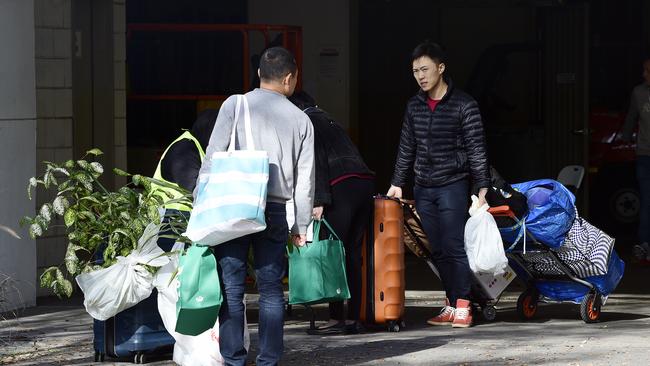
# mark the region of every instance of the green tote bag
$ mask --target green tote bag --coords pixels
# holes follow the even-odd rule
[[[222,300],[222,296],[216,260],[209,246],[194,245],[188,248],[186,252],[179,259],[178,279],[179,283],[178,294],[178,300],[176,305],[177,315],[176,332],[186,335],[196,336],[213,327],[218,317]]]
[[[289,250],[289,304],[316,304],[344,300],[350,298],[345,269],[345,250],[342,242],[324,219],[314,222],[314,241],[306,246],[301,248],[290,246]],[[325,225],[329,231],[328,239],[320,240],[321,223]]]

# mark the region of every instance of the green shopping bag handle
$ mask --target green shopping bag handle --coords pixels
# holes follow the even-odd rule
[[[329,239],[331,240],[334,238],[339,241],[342,241],[326,220],[324,218],[320,220],[314,220],[314,227],[313,231],[314,235],[314,242],[320,241],[320,233],[321,223],[324,223],[330,232]],[[300,252],[301,248],[299,247],[295,247],[289,240],[286,250],[288,255],[292,254],[294,249]]]
[[[324,223],[327,228],[330,232],[330,238],[331,240],[332,236],[336,239],[340,241],[341,240],[339,237],[326,220],[324,218],[320,220],[315,220],[314,227],[314,235],[315,241],[319,241],[320,239],[320,233],[321,223]]]

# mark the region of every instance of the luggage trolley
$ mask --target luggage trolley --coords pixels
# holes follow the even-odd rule
[[[580,305],[580,313],[582,320],[586,323],[598,322],[601,314],[601,308],[605,303],[608,295],[616,286],[622,276],[624,265],[612,247],[607,266],[607,274],[600,276],[594,276],[582,278],[558,255],[558,251],[547,246],[535,238],[525,227],[525,218],[518,218],[508,206],[491,207],[489,211],[500,223],[505,218],[511,220],[512,226],[506,227],[499,227],[505,245],[511,245],[506,251],[509,261],[526,287],[517,300],[517,312],[522,320],[530,320],[536,315],[538,303],[561,303],[570,302]],[[515,239],[511,240],[513,233],[517,233]]]

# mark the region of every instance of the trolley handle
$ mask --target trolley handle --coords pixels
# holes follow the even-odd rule
[[[504,217],[509,217],[513,219],[517,220],[517,218],[508,205],[501,205],[503,206],[489,207],[488,212],[494,216]]]

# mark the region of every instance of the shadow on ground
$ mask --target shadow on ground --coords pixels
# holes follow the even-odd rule
[[[319,347],[315,349],[308,348],[304,349],[286,349],[282,364],[293,365],[303,364],[306,359],[314,360],[313,365],[352,365],[361,364],[369,362],[378,363],[382,362],[387,358],[404,355],[443,346],[446,342],[444,337],[434,336],[412,338],[396,339],[393,335],[392,339],[363,341],[364,337],[359,337],[358,343],[351,344],[349,339],[345,339],[336,340],[331,338],[322,341],[328,344],[324,347]]]

